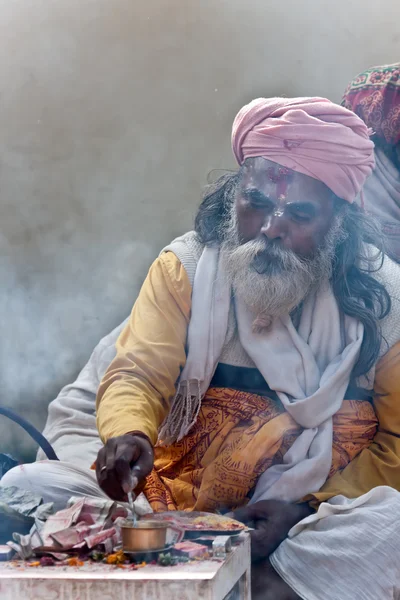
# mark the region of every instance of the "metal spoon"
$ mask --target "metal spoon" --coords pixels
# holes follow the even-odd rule
[[[133,527],[136,527],[137,525],[137,516],[136,511],[134,506],[133,493],[132,491],[127,493],[127,495],[130,508],[132,515],[132,519]]]
[[[136,473],[140,471],[140,466],[133,466],[131,474],[130,489],[127,493],[128,501],[129,505],[132,515],[132,519],[133,527],[137,527],[137,515],[134,504],[134,499],[136,499],[136,495],[133,494],[133,490],[138,486],[138,480]]]

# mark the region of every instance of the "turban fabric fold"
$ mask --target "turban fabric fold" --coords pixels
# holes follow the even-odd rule
[[[335,195],[351,203],[356,199],[365,181],[374,167],[374,144],[370,139],[369,130],[363,121],[351,111],[326,99],[317,97],[309,98],[261,98],[254,100],[240,110],[234,121],[232,133],[232,149],[240,166],[246,159],[252,157],[262,157],[321,181],[333,191]]]

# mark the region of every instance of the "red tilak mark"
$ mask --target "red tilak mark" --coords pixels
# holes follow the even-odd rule
[[[281,179],[277,184],[277,195],[278,199],[281,199],[286,198],[289,181],[288,179]]]
[[[270,167],[267,171],[268,178],[272,181],[277,184],[277,198],[286,197],[287,190],[289,182],[291,181],[292,175],[289,169],[285,167],[280,167],[277,169]]]

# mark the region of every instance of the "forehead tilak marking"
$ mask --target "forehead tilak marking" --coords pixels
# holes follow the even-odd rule
[[[281,166],[277,166],[276,168],[270,166],[267,170],[268,179],[276,184],[276,196],[279,201],[285,200],[287,196],[287,190],[289,185],[293,179],[293,173],[286,167]]]

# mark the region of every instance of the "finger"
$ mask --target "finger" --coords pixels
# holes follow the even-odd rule
[[[151,463],[151,467],[148,471],[148,467],[145,461],[145,466],[143,467],[139,464],[134,464],[133,468],[129,468],[129,476],[127,475],[121,483],[122,489],[127,493],[140,487],[146,476],[151,472],[152,468],[153,462]],[[139,457],[139,462],[141,459]]]
[[[111,472],[103,482],[101,486],[103,490],[111,499],[116,500],[125,500],[126,496],[117,477],[115,472]]]
[[[141,452],[139,457],[135,463],[135,474],[139,482],[141,481],[152,471],[154,463],[154,453],[152,447],[148,443],[143,441],[141,445]]]
[[[107,472],[111,472],[114,468],[115,462],[115,452],[116,454],[117,445],[114,440],[115,439],[110,439],[107,443],[105,447],[106,451],[105,463],[107,471]]]
[[[107,467],[107,448],[103,447],[99,452],[97,461],[96,462],[96,475],[98,483],[101,489],[108,495],[115,500],[115,497],[120,495],[119,486],[116,480],[112,470],[110,471]]]
[[[103,449],[102,449],[100,458],[99,465],[96,464],[96,471],[98,474],[98,481],[101,488],[109,497],[115,500],[119,500],[123,498],[125,494],[121,487],[121,486],[115,471],[115,457],[117,445],[113,439],[110,439],[107,443]]]
[[[136,487],[137,481],[132,475],[131,468],[131,463],[139,457],[140,450],[136,444],[131,444],[129,445],[122,445],[117,449],[115,457],[115,470],[117,478],[122,489],[126,493],[130,492]]]
[[[254,509],[254,505],[249,505],[235,510],[233,514],[233,518],[245,524],[249,524],[249,523],[254,521],[257,516],[258,511]]]
[[[96,465],[96,476],[99,483],[100,484],[103,477],[103,475],[105,464],[105,457],[106,453],[104,445],[99,451],[97,457],[95,467]]]
[[[237,520],[241,520],[241,517],[248,520],[243,522],[254,521],[267,519],[284,514],[290,505],[286,502],[278,500],[268,499],[270,500],[263,500],[247,506],[243,508],[238,508],[234,515],[238,514]]]

